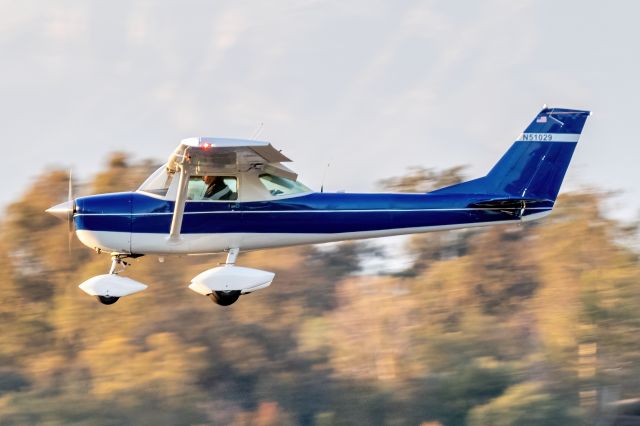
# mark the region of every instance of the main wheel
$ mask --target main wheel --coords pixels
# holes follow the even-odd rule
[[[236,302],[241,295],[241,291],[237,290],[238,291],[215,291],[209,295],[210,299],[215,303],[221,306],[228,306]]]
[[[119,300],[119,297],[103,296],[97,296],[98,299],[102,304],[107,305],[111,305],[115,303]]]

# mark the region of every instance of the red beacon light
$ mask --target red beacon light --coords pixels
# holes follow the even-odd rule
[[[212,144],[208,143],[204,143],[202,147],[205,150],[207,150],[212,147]]]

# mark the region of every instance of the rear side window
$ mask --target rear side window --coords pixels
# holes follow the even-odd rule
[[[289,195],[301,193],[310,192],[310,189],[301,183],[287,178],[270,174],[261,174],[259,178],[263,186],[274,196]]]

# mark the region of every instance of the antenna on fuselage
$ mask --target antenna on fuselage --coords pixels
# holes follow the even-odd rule
[[[257,127],[250,139],[253,140],[254,140],[259,136],[262,131],[264,123],[262,122],[260,122]]]
[[[323,174],[320,191],[322,194],[324,191],[324,184],[328,170],[330,166],[330,160],[327,164],[327,165]]]

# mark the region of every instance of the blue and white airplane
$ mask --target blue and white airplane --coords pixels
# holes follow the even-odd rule
[[[282,164],[290,160],[268,142],[198,137],[183,140],[164,165],[151,175],[136,191],[80,197],[50,208],[47,212],[66,219],[75,226],[77,236],[82,243],[99,252],[109,252],[113,258],[110,273],[88,279],[80,287],[106,305],[144,289],[145,285],[119,274],[127,264],[126,259],[148,255],[199,254],[228,252],[226,264],[205,271],[194,278],[189,288],[225,306],[235,302],[241,295],[269,286],[274,278],[274,273],[234,266],[239,251],[426,232],[511,223],[539,219],[551,213],[562,182],[586,120],[590,113],[586,111],[545,107],[486,176],[426,193],[411,194],[403,193],[359,194],[314,192],[296,180],[298,175]]]

